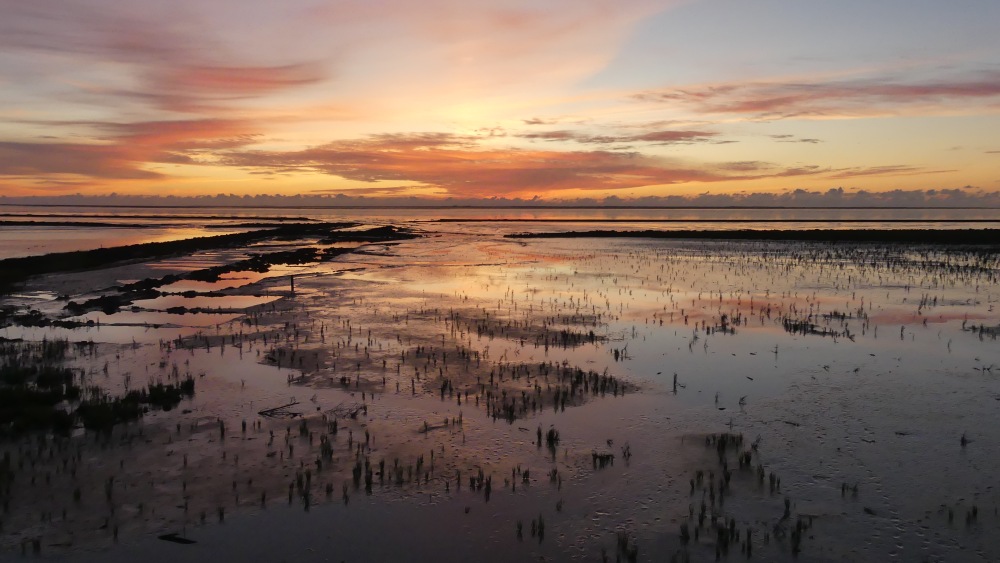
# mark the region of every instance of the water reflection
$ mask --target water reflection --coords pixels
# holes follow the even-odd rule
[[[113,515],[104,509],[53,523],[54,536],[102,537],[100,518],[143,530],[197,525],[201,513],[224,509],[246,511],[278,499],[307,508],[320,501],[342,508],[349,521],[351,497],[372,495],[380,499],[452,499],[485,514],[475,527],[461,527],[462,511],[433,540],[503,543],[505,555],[598,558],[602,547],[614,553],[616,532],[627,531],[649,558],[667,559],[679,548],[711,560],[719,531],[694,515],[703,510],[754,534],[758,558],[788,561],[797,518],[815,520],[800,557],[878,560],[902,551],[933,560],[961,560],[968,549],[996,559],[1000,549],[986,531],[997,521],[986,508],[999,502],[989,470],[997,461],[1000,431],[989,425],[1000,391],[992,372],[999,365],[996,255],[942,249],[808,243],[582,239],[517,241],[500,238],[492,225],[443,225],[426,238],[366,248],[333,264],[280,268],[259,276],[238,273],[211,285],[183,282],[162,289],[172,292],[241,289],[237,297],[167,295],[134,303],[141,310],[86,316],[102,327],[4,329],[3,336],[116,342],[68,361],[92,383],[117,391],[187,376],[195,378],[195,397],[174,411],[151,413],[141,426],[118,429],[116,447],[96,439],[76,445],[95,461],[78,472],[93,487],[114,476]],[[12,504],[11,526],[27,526],[39,510],[58,513],[69,500],[36,496]],[[544,544],[517,541],[514,527],[543,515],[550,531]],[[192,302],[209,309],[216,300],[243,313],[171,314],[163,311]],[[746,443],[730,450],[704,447],[706,433],[744,435]],[[253,291],[291,273],[298,274],[295,295],[287,288]],[[56,462],[51,467],[56,490],[70,494],[72,481]],[[298,416],[287,420],[260,415],[262,410],[288,404]],[[703,535],[682,548],[679,530],[683,522]],[[597,467],[595,454],[616,456],[616,465]],[[144,463],[135,471],[118,471],[124,458]],[[958,523],[976,505],[981,522]],[[559,431],[558,445],[542,440],[549,429]],[[490,492],[513,500],[489,504]],[[156,517],[137,508],[156,505]]]

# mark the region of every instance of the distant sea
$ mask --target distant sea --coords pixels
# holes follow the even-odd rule
[[[725,230],[736,229],[965,229],[1000,228],[1000,210],[963,208],[697,208],[459,207],[274,208],[194,207],[64,207],[0,206],[0,258],[97,248],[236,232],[283,222],[312,221],[354,221],[366,224],[393,224],[423,230],[491,234],[528,231],[557,231],[591,229]]]

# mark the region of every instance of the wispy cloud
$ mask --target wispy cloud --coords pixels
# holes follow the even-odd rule
[[[554,119],[545,119],[534,117],[527,119],[523,119],[522,122],[526,125],[549,125],[556,124],[558,121]]]
[[[254,142],[257,137],[249,124],[238,120],[216,119],[196,119],[164,121],[140,122],[119,124],[111,123],[98,125],[110,133],[108,139],[118,144],[125,150],[137,152],[137,160],[149,158],[160,152],[191,153],[201,151],[214,151],[242,147]]]
[[[718,167],[723,170],[739,172],[752,172],[774,168],[774,164],[762,161],[736,161],[734,162],[728,162],[720,164]]]
[[[648,143],[659,145],[686,144],[712,142],[717,134],[713,132],[685,130],[665,130],[629,135],[598,135],[568,130],[555,130],[542,132],[523,133],[517,136],[524,139],[548,141],[571,141],[584,144]]]
[[[126,6],[104,0],[50,0],[40,3],[4,2],[4,17],[0,19],[0,46],[12,53],[46,54],[55,60],[80,62],[79,68],[103,69],[115,65],[116,82],[104,83],[90,79],[76,79],[77,93],[65,100],[112,106],[127,101],[138,102],[154,109],[186,113],[221,112],[234,101],[250,99],[285,90],[316,84],[329,78],[329,72],[317,58],[303,59],[303,54],[295,53],[291,59],[275,64],[261,64],[257,53],[243,55],[225,42],[210,28],[213,24],[188,6],[176,6],[140,0]]]
[[[774,134],[768,136],[777,142],[786,143],[797,143],[818,144],[823,142],[822,140],[814,138],[798,138],[793,135],[787,134]]]
[[[892,76],[859,78],[853,80],[831,81],[763,82],[730,83],[644,92],[635,96],[639,100],[688,105],[701,112],[745,115],[764,119],[842,117],[890,114],[919,106],[925,113],[929,107],[954,109],[954,105],[1000,98],[1000,72],[989,71],[952,78],[929,81],[907,80]]]
[[[920,167],[905,165],[887,165],[885,166],[851,168],[840,171],[828,177],[835,179],[845,179],[859,177],[882,176],[904,176],[915,175],[936,174],[948,172],[952,172],[955,170],[931,170]]]
[[[51,142],[0,142],[0,176],[17,177],[48,185],[69,181],[68,176],[84,178],[91,180],[152,179],[164,178],[163,174],[149,169],[149,165],[159,163],[198,164],[203,157],[209,158],[218,151],[243,147],[254,142],[256,136],[243,122],[218,119],[204,119],[129,123],[73,122],[77,126],[85,126],[98,132],[94,134],[95,142],[85,143]]]
[[[163,109],[187,113],[216,113],[226,108],[226,103],[256,98],[271,93],[320,83],[328,78],[321,66],[313,63],[298,63],[275,66],[230,65],[226,66],[207,64],[162,64],[145,72],[146,82],[142,90],[117,90],[115,95],[148,101]]]
[[[46,143],[0,142],[0,176],[32,180],[45,178],[48,184],[57,179],[50,176],[70,175],[106,179],[151,179],[160,177],[160,174],[142,169],[139,164],[127,157],[118,146],[99,145],[76,143]]]

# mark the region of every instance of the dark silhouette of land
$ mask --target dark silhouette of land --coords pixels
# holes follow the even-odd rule
[[[224,248],[235,248],[266,240],[296,240],[308,237],[320,237],[324,243],[343,242],[368,242],[406,239],[417,236],[406,231],[392,227],[382,227],[359,231],[338,231],[343,228],[356,226],[356,223],[310,223],[283,225],[266,229],[207,237],[199,237],[173,241],[146,243],[81,251],[65,252],[0,260],[0,292],[7,291],[14,285],[34,276],[63,272],[82,271],[106,267],[112,264],[149,260],[189,254],[200,251]]]

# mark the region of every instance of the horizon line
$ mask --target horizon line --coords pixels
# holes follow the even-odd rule
[[[648,209],[671,210],[754,209],[779,209],[802,210],[806,209],[831,210],[868,210],[872,209],[943,210],[995,209],[1000,211],[1000,206],[905,206],[883,205],[839,206],[745,205],[683,205],[667,206],[649,205],[555,205],[549,204],[527,205],[475,205],[471,204],[451,205],[404,205],[400,204],[374,205],[236,205],[219,204],[215,205],[180,204],[166,205],[144,204],[40,203],[11,203],[0,201],[0,207],[66,207],[111,208],[176,209],[343,209],[579,209],[614,209],[639,210]]]

